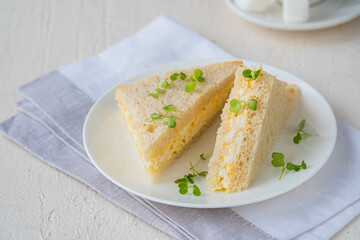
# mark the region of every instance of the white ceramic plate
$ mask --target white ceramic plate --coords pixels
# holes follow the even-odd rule
[[[189,172],[189,160],[197,161],[201,153],[205,153],[208,160],[212,154],[217,130],[220,124],[220,119],[214,122],[204,134],[184,152],[156,183],[150,183],[147,179],[145,171],[141,166],[140,159],[125,122],[114,98],[114,88],[110,90],[97,101],[90,111],[85,122],[83,135],[85,148],[91,160],[101,173],[118,186],[132,193],[150,200],[177,206],[203,208],[217,208],[243,205],[257,202],[272,198],[285,193],[295,188],[305,182],[321,169],[330,156],[335,143],[337,131],[335,118],[332,109],[323,97],[313,88],[305,82],[294,76],[282,70],[263,64],[264,70],[275,75],[281,80],[296,84],[300,87],[302,92],[300,100],[291,119],[287,122],[274,146],[272,151],[283,152],[288,162],[300,163],[304,159],[308,165],[308,169],[294,173],[287,174],[279,181],[280,169],[272,166],[269,157],[258,172],[250,188],[241,192],[228,194],[224,193],[214,193],[206,191],[205,179],[196,182],[202,192],[201,196],[196,197],[189,193],[185,195],[180,195],[177,186],[173,181]],[[210,64],[216,62],[226,61],[226,59],[213,59],[211,60],[199,60],[174,63],[158,67],[147,71],[128,79],[128,81],[135,81],[148,76],[157,75],[170,70]],[[311,132],[317,132],[319,137],[309,138],[297,145],[293,144],[292,139],[296,132],[298,123],[304,117],[308,122],[307,128]],[[207,170],[207,162],[197,166],[198,170]],[[247,65],[251,65],[255,62],[243,61]]]
[[[230,9],[240,16],[249,21],[262,26],[275,29],[296,31],[311,30],[321,29],[335,26],[349,21],[359,16],[360,14],[360,0],[327,0],[317,5],[310,8],[310,18],[308,22],[296,24],[290,24],[284,23],[282,16],[282,6],[278,3],[271,7],[264,13],[253,13],[242,10],[235,5],[234,0],[225,0]]]

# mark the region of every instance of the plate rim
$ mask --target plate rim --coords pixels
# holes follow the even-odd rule
[[[329,28],[337,26],[343,24],[352,20],[360,16],[360,7],[358,11],[354,11],[354,13],[350,14],[337,18],[327,21],[314,22],[310,22],[295,24],[284,24],[286,23],[281,24],[270,22],[265,21],[258,18],[240,9],[235,5],[234,0],[225,0],[226,4],[230,9],[232,11],[239,16],[247,21],[251,22],[259,26],[260,26],[272,29],[288,31],[309,31]]]
[[[214,204],[202,203],[188,203],[172,201],[150,196],[132,189],[120,183],[107,174],[97,163],[93,157],[89,149],[87,139],[88,129],[88,122],[100,101],[114,90],[119,84],[113,86],[98,98],[89,111],[84,122],[82,136],[85,150],[91,162],[101,174],[117,186],[130,193],[148,200],[174,206],[192,208],[222,208],[243,206],[260,202],[280,196],[297,188],[303,184],[319,172],[330,158],[335,146],[337,138],[337,124],[335,115],[330,105],[320,92],[305,81],[298,77],[286,71],[273,66],[255,61],[243,59],[225,58],[213,58],[209,59],[198,59],[183,61],[172,62],[167,64],[158,65],[158,66],[147,69],[127,78],[122,84],[126,84],[131,82],[130,79],[155,69],[170,67],[175,65],[188,64],[192,63],[196,65],[196,62],[205,61],[209,63],[197,64],[198,65],[209,64],[219,62],[239,60],[250,63],[259,64],[263,66],[272,68],[278,71],[289,75],[293,78],[295,78],[300,81],[312,90],[322,98],[327,108],[331,114],[334,127],[334,138],[331,145],[331,150],[327,153],[326,160],[322,162],[313,174],[303,178],[294,186],[285,187],[282,191],[267,195],[266,197],[258,198],[239,203],[235,202],[229,203],[218,203]]]

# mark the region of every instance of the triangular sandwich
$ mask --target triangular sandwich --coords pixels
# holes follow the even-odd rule
[[[221,125],[218,130],[214,152],[209,162],[209,172],[207,178],[208,189],[214,191],[234,192],[243,190],[247,188],[253,179],[263,162],[269,155],[275,140],[277,138],[282,127],[289,117],[293,110],[300,94],[300,90],[296,85],[288,84],[265,72],[259,67],[253,67],[253,69],[243,68],[239,68],[236,73],[235,83],[228,100],[225,105],[221,117]]]
[[[141,159],[144,167],[152,180],[167,167],[169,166],[183,149],[214,117],[223,107],[228,97],[234,82],[236,69],[242,65],[242,61],[234,61],[214,64],[196,68],[174,71],[166,73],[161,77],[157,76],[149,77],[128,85],[124,85],[116,87],[116,99],[127,123]]]

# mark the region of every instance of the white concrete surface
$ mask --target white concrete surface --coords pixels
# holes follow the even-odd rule
[[[346,24],[331,29],[309,32],[286,32],[265,29],[246,22],[230,11],[222,0],[193,1],[187,0],[134,0],[130,1],[114,0],[95,1],[85,0],[34,0],[30,1],[8,0],[0,0],[0,122],[16,113],[12,105],[20,98],[16,94],[17,87],[67,63],[92,55],[132,34],[160,14],[165,13],[208,38],[226,50],[239,57],[267,63],[286,70],[308,81],[326,97],[332,106],[337,117],[360,129],[360,113],[359,109],[360,97],[360,17]],[[0,239],[170,239],[170,237],[114,205],[81,183],[42,162],[1,135],[0,140]],[[335,239],[360,239],[360,217],[358,216],[333,238]]]

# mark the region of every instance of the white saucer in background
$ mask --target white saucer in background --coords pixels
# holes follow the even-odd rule
[[[356,17],[360,16],[360,0],[327,0],[317,5],[310,8],[310,17],[308,22],[293,24],[284,23],[282,15],[282,6],[278,3],[273,6],[263,13],[254,13],[245,11],[237,7],[234,0],[225,0],[230,9],[243,18],[258,25],[270,28],[283,30],[300,31],[322,29],[331,27],[342,24],[356,18]]]

